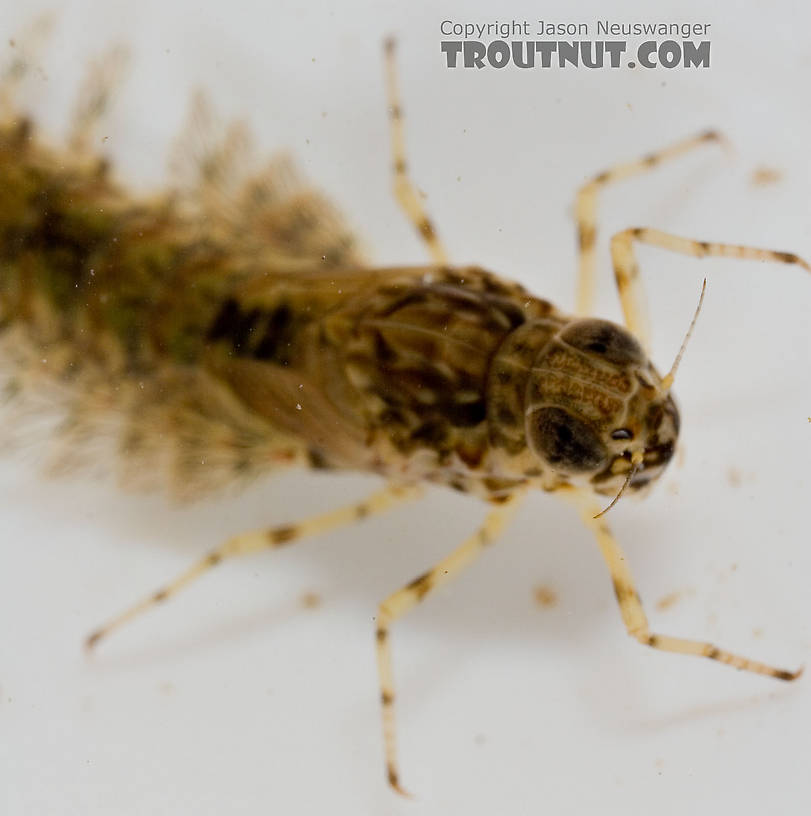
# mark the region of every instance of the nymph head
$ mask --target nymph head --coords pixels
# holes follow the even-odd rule
[[[590,486],[597,493],[615,496],[624,488],[630,492],[637,492],[658,478],[674,454],[679,428],[679,414],[674,400],[668,390],[673,376],[660,377],[631,333],[620,326],[600,319],[580,319],[567,324],[550,341],[536,358],[530,374],[525,405],[525,434],[530,447],[544,467],[577,484]]]

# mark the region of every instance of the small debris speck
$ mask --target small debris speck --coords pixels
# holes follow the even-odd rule
[[[692,590],[678,590],[669,593],[661,597],[655,604],[657,611],[666,611],[674,606],[686,596],[693,594]]]
[[[300,598],[300,603],[303,608],[310,609],[314,609],[318,607],[322,604],[322,598],[317,592],[305,592]]]
[[[545,608],[552,608],[558,605],[559,599],[558,593],[550,587],[543,585],[539,585],[533,589],[533,597],[538,606]]]
[[[753,170],[750,177],[750,182],[753,187],[761,187],[774,185],[780,182],[783,176],[782,172],[776,168],[761,165]]]

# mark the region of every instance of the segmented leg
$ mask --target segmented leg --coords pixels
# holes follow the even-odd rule
[[[234,537],[209,553],[176,579],[113,619],[90,635],[85,643],[88,648],[94,647],[98,641],[148,609],[172,597],[182,589],[226,558],[281,547],[304,537],[321,534],[363,519],[386,510],[395,505],[417,497],[422,490],[417,487],[388,486],[365,500],[325,513],[295,524],[244,533]]]
[[[698,258],[709,257],[729,257],[747,260],[771,261],[799,265],[811,272],[811,266],[796,254],[736,245],[705,242],[672,235],[655,229],[635,228],[615,234],[611,241],[611,252],[616,282],[627,327],[643,344],[644,348],[649,349],[649,328],[644,305],[641,279],[633,248],[634,241],[659,247],[664,249]]]
[[[579,250],[579,267],[576,308],[579,315],[588,315],[592,313],[594,294],[596,254],[595,250],[597,233],[596,216],[597,198],[599,191],[607,185],[650,170],[664,162],[677,157],[701,145],[711,142],[724,142],[723,137],[715,131],[707,131],[634,161],[618,165],[597,175],[581,187],[576,198],[576,214]]]
[[[126,47],[119,45],[107,51],[89,65],[80,89],[73,112],[69,138],[70,149],[77,153],[87,153],[91,148],[91,142],[96,127],[108,111],[112,94],[123,79],[129,58],[129,52]]]
[[[378,667],[380,676],[384,743],[387,777],[390,784],[398,793],[408,795],[400,785],[397,758],[394,709],[395,696],[389,639],[391,625],[425,598],[428,594],[452,580],[462,569],[470,564],[503,530],[515,512],[524,496],[523,492],[512,495],[506,502],[494,507],[488,514],[478,531],[438,564],[390,596],[379,605],[376,634]]]
[[[385,44],[386,83],[389,111],[394,181],[394,193],[400,205],[419,233],[435,263],[444,265],[447,261],[447,255],[437,235],[432,222],[428,217],[421,203],[419,194],[409,178],[407,165],[403,125],[403,113],[398,90],[395,59],[396,40],[389,38]]]
[[[636,590],[628,563],[619,545],[611,533],[605,521],[594,517],[600,508],[589,494],[584,491],[573,490],[566,494],[574,500],[578,506],[583,521],[597,539],[601,552],[610,572],[621,615],[628,634],[643,644],[659,650],[707,658],[729,665],[737,669],[764,675],[787,681],[795,680],[802,674],[803,668],[792,672],[767,665],[719,648],[711,643],[686,639],[651,633],[640,598]]]

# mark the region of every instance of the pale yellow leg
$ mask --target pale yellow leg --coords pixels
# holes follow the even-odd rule
[[[350,524],[386,510],[395,505],[417,497],[422,492],[419,487],[388,486],[363,501],[328,512],[298,523],[244,533],[233,537],[204,557],[173,581],[113,619],[90,635],[85,643],[88,648],[94,647],[99,640],[148,609],[172,597],[193,581],[228,557],[243,555],[269,549],[275,549],[304,537],[325,533],[333,529]]]
[[[650,170],[664,162],[677,157],[703,144],[711,142],[723,142],[723,137],[715,131],[707,131],[634,161],[618,165],[597,175],[581,187],[576,198],[576,215],[579,250],[579,266],[576,309],[579,315],[588,315],[592,313],[595,284],[596,248],[597,227],[596,220],[597,196],[601,189],[610,184]]]
[[[69,145],[72,151],[79,154],[89,153],[93,149],[92,141],[95,129],[109,109],[111,96],[123,79],[129,58],[128,48],[119,45],[102,54],[100,58],[93,60],[88,67],[77,98],[72,117],[69,139]]]
[[[419,194],[409,178],[407,165],[403,124],[403,113],[398,90],[395,57],[395,39],[388,39],[385,44],[386,83],[389,111],[394,181],[394,192],[397,200],[425,243],[435,264],[446,264],[447,255],[438,237],[432,222],[428,217],[422,205]]]
[[[584,491],[572,490],[566,494],[576,502],[583,521],[596,537],[602,554],[610,572],[621,615],[628,634],[643,644],[659,650],[707,658],[729,665],[737,669],[764,675],[787,681],[795,680],[802,674],[803,668],[793,672],[773,667],[727,651],[707,642],[691,640],[656,634],[650,632],[647,618],[635,587],[629,565],[621,549],[603,519],[594,517],[600,508],[591,495]]]
[[[633,247],[634,241],[659,247],[664,249],[698,258],[709,257],[728,257],[749,260],[770,261],[799,265],[811,272],[811,266],[796,254],[736,245],[705,242],[676,236],[655,229],[635,228],[622,231],[613,236],[611,242],[611,252],[616,282],[627,327],[642,343],[645,348],[649,349],[649,329],[642,291],[642,283]]]
[[[492,508],[478,531],[438,564],[386,599],[379,605],[376,634],[378,665],[381,687],[384,747],[388,782],[397,792],[407,795],[400,784],[397,759],[394,708],[395,695],[389,638],[392,623],[404,615],[421,601],[431,592],[452,580],[462,569],[470,564],[503,530],[517,509],[525,493],[514,493],[507,501]]]

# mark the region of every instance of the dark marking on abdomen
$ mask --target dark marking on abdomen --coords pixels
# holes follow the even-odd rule
[[[290,349],[298,328],[296,316],[287,303],[281,303],[274,308],[264,311],[256,307],[245,309],[235,298],[229,298],[222,305],[207,334],[208,341],[225,341],[236,355],[255,359],[283,364],[289,363]]]
[[[268,315],[264,333],[252,356],[261,360],[271,360],[282,362],[287,358],[286,352],[292,339],[294,322],[292,310],[286,304],[282,303]]]

